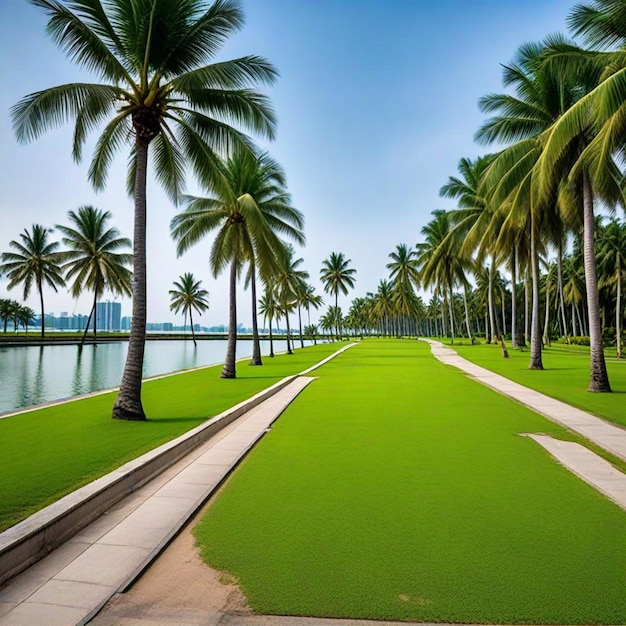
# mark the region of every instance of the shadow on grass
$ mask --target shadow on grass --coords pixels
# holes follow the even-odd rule
[[[196,422],[209,419],[214,415],[200,414],[201,415],[193,416],[169,417],[155,417],[147,418],[144,423],[151,423],[156,424],[173,423]]]

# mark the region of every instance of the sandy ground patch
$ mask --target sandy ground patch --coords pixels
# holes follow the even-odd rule
[[[206,505],[183,530],[128,592],[114,597],[90,623],[96,626],[118,626],[195,625],[212,626],[218,624],[225,613],[232,615],[251,615],[244,596],[235,584],[223,584],[229,582],[223,574],[207,566],[201,559],[191,530],[205,510]]]

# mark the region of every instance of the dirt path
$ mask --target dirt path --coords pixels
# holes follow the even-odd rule
[[[113,598],[90,624],[97,626],[181,626],[194,625],[213,626],[219,624],[224,614],[235,615],[250,615],[246,600],[236,585],[227,583],[222,573],[208,567],[201,559],[191,531],[206,509],[206,504],[130,590]]]

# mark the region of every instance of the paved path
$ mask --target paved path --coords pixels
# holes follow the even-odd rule
[[[616,426],[586,412],[514,382],[475,364],[460,356],[452,348],[445,346],[440,342],[427,339],[421,339],[430,344],[433,355],[441,361],[464,371],[483,384],[501,393],[514,399],[551,420],[581,435],[622,460],[626,461],[626,429]]]
[[[553,421],[581,435],[621,459],[626,461],[626,430],[583,411],[523,386],[477,365],[460,356],[452,349],[437,341],[426,339],[422,339],[430,344],[433,355],[443,362],[461,369],[480,382],[501,393],[516,400]],[[558,461],[573,473],[612,500],[622,508],[626,510],[626,475],[616,469],[609,463],[582,445],[572,442],[561,441],[545,435],[528,434],[531,438],[544,448]]]
[[[0,626],[72,626],[86,622],[117,592],[126,589],[156,557],[200,506],[219,486],[223,480],[289,404],[313,378],[299,377],[276,394],[245,414],[165,472],[129,496],[44,559],[27,570],[0,591]]]

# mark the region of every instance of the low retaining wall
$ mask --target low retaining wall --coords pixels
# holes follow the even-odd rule
[[[0,586],[42,558],[130,493],[166,469],[196,447],[240,416],[283,388],[295,379],[295,375],[284,379],[173,440],[129,462],[108,474],[71,493],[0,534]]]

